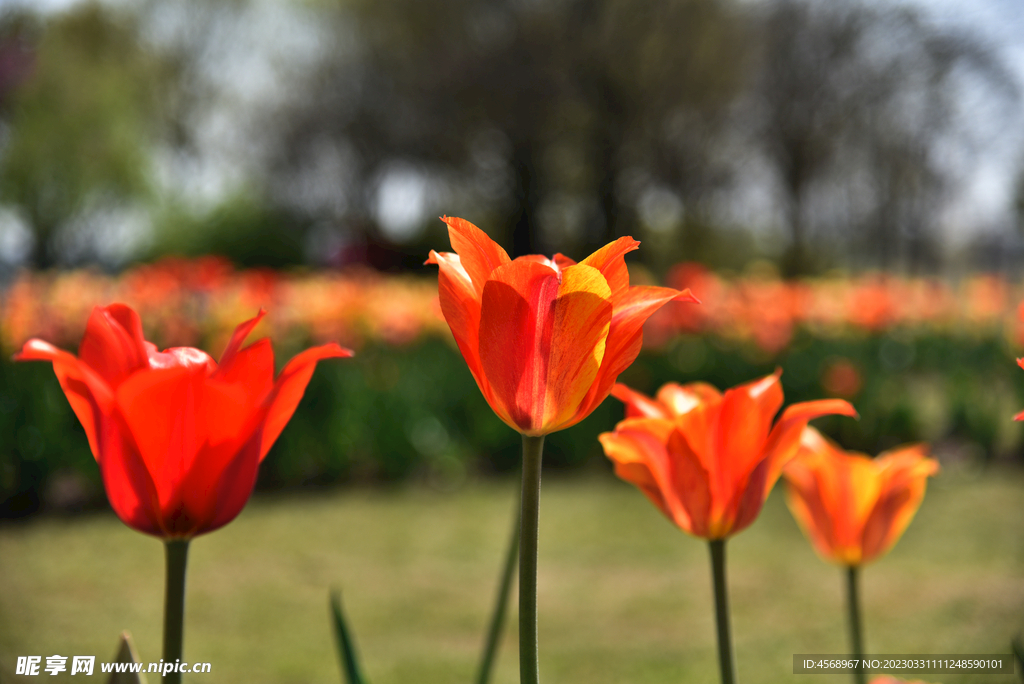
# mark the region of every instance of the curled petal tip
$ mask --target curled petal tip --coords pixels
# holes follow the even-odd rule
[[[1018,421],[1024,420],[1024,411],[1021,411],[1021,412],[1015,415],[1013,419],[1013,420]]]
[[[1018,365],[1022,368],[1024,368],[1024,358],[1018,358],[1017,361]]]
[[[692,294],[691,290],[687,288],[681,291],[672,301],[681,302],[701,304],[701,300]]]
[[[341,346],[334,342],[324,345],[325,349],[325,358],[350,358],[355,356],[355,352],[352,350]]]
[[[25,342],[21,350],[12,355],[12,360],[18,361],[37,360],[52,360],[56,348],[52,345],[38,338],[33,338]]]

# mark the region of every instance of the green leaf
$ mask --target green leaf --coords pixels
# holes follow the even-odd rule
[[[1017,670],[1022,682],[1024,682],[1024,641],[1023,643],[1020,635],[1019,635],[1012,640],[1011,644],[1013,653],[1019,664],[1019,668]]]
[[[347,684],[366,684],[359,668],[355,645],[350,631],[346,623],[342,608],[340,591],[332,590],[330,596],[330,602],[336,639],[344,673]]]
[[[125,631],[121,634],[117,653],[114,662],[121,663],[140,663],[133,641],[129,632]],[[113,672],[108,680],[108,684],[147,684],[147,680],[142,673],[124,672]]]

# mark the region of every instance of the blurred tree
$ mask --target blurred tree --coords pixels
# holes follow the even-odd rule
[[[789,239],[782,266],[787,275],[799,275],[815,269],[814,240],[843,238],[842,232],[857,232],[863,239],[840,239],[840,249],[862,254],[874,267],[893,267],[897,258],[911,269],[937,259],[935,223],[949,189],[970,154],[970,126],[965,122],[961,102],[966,88],[980,88],[989,99],[1015,99],[1014,82],[989,48],[970,36],[944,32],[907,7],[863,5],[857,2],[809,3],[798,0],[782,0],[766,6],[760,25],[760,50],[751,109],[761,147],[777,174]],[[953,146],[959,154],[960,169],[955,169],[948,161]]]
[[[148,156],[160,121],[159,87],[168,75],[158,60],[138,44],[136,32],[129,19],[97,3],[87,3],[51,17],[40,26],[31,73],[17,84],[9,100],[5,97],[8,131],[0,160],[0,201],[17,208],[36,237],[30,263],[41,268],[53,265],[57,257],[53,242],[56,233],[83,211],[131,201],[149,192]],[[15,16],[13,22],[25,21]]]
[[[714,0],[567,0],[547,4],[506,0],[394,0],[379,2],[358,0],[335,11],[336,49],[308,79],[308,90],[281,119],[283,125],[270,182],[286,203],[296,204],[325,220],[372,224],[375,190],[397,162],[431,177],[447,194],[446,208],[459,206],[518,254],[561,250],[583,253],[637,228],[635,205],[646,188],[664,186],[687,202],[724,177],[725,163],[716,172],[715,127],[744,81],[744,24],[727,3]],[[334,196],[345,202],[310,201],[309,189],[288,183],[306,169],[323,167],[331,158],[348,165],[350,171],[335,176]]]

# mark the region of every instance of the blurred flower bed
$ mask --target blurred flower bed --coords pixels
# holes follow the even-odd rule
[[[358,350],[356,360],[342,364],[321,364],[301,406],[261,469],[259,487],[264,490],[363,481],[394,482],[417,476],[442,487],[456,486],[469,472],[505,471],[517,467],[519,441],[491,414],[459,356],[438,308],[434,277],[389,276],[366,270],[327,273],[237,269],[217,256],[191,260],[169,259],[133,268],[114,278],[87,271],[24,273],[0,297],[0,517],[16,517],[48,506],[62,508],[103,502],[99,476],[78,424],[48,364],[12,364],[9,355],[30,337],[41,337],[69,349],[76,349],[91,307],[120,300],[138,310],[147,327],[146,336],[162,346],[198,346],[218,358],[234,325],[264,307],[269,313],[253,337],[271,336],[281,362],[303,345],[334,340]],[[923,440],[936,444],[940,456],[980,461],[1018,455],[1022,436],[1011,418],[1024,404],[1016,363],[1024,335],[1018,304],[1024,296],[1022,285],[989,275],[972,276],[956,284],[936,279],[876,275],[783,282],[766,270],[728,278],[695,264],[682,264],[669,271],[666,285],[691,288],[703,304],[669,304],[645,328],[645,353],[620,379],[646,392],[668,381],[704,381],[727,388],[781,367],[788,402],[835,396],[851,400],[861,415],[860,421],[823,419],[817,424],[846,448],[875,453],[903,442]],[[596,437],[621,418],[622,408],[607,401],[588,420],[549,437],[545,464],[565,468],[604,463]]]

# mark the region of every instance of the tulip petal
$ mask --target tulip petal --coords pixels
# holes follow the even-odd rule
[[[612,316],[609,286],[598,270],[582,264],[564,269],[554,312],[551,345],[551,355],[547,370],[544,419],[545,431],[562,429],[580,420],[587,413],[580,414],[581,404],[591,388],[602,364]]]
[[[265,310],[261,308],[258,312],[256,316],[238,325],[232,335],[219,361],[219,366],[231,366],[234,362],[234,358],[240,349],[245,340],[266,314]]]
[[[581,262],[599,270],[608,282],[612,298],[616,299],[625,294],[629,287],[629,274],[624,258],[625,254],[638,249],[640,243],[631,237],[621,237],[599,249]]]
[[[916,445],[881,455],[875,461],[882,492],[863,524],[863,534],[861,543],[863,550],[863,562],[867,562],[887,552],[903,534],[922,502],[925,493],[928,476],[933,475],[938,471],[938,463],[927,457],[927,448],[923,445]]]
[[[666,303],[673,300],[686,301],[691,296],[688,290],[680,291],[667,288],[641,286],[629,288],[618,300],[613,301],[614,307],[603,360],[598,376],[584,403],[584,413],[589,414],[607,397],[618,376],[637,358],[642,346],[642,328],[647,319]]]
[[[771,430],[774,417],[783,404],[783,394],[780,379],[781,369],[760,380],[727,390],[723,397],[722,408],[715,437],[719,457],[718,463],[723,484],[732,489],[731,485],[747,478],[763,457],[762,448]]]
[[[679,430],[675,428],[670,435],[667,447],[671,475],[670,484],[690,520],[690,533],[703,538],[713,539],[721,536],[712,528],[716,521],[713,519],[714,511],[710,474],[704,467],[698,455],[693,452],[687,441]]]
[[[497,268],[511,261],[504,249],[490,238],[485,232],[466,220],[453,217],[441,217],[449,228],[449,237],[454,251],[459,255],[462,266],[468,274],[477,294],[477,299],[481,298],[484,286],[493,271]]]
[[[711,496],[708,487],[708,474],[670,420],[654,418],[625,419],[617,425],[614,433],[604,433],[598,437],[606,454],[615,464],[616,474],[621,478],[636,485],[669,519],[686,532],[699,536],[706,536],[708,527]]]
[[[684,386],[670,382],[661,387],[656,396],[658,403],[666,407],[673,416],[681,416],[702,405],[721,401],[722,395],[715,387],[703,382],[690,383]]]
[[[321,360],[332,358],[348,358],[354,355],[353,351],[341,347],[334,342],[305,350],[290,360],[277,379],[268,397],[266,420],[263,427],[258,460],[263,460],[293,414],[303,395],[317,363]]]
[[[131,374],[148,366],[148,356],[142,332],[141,321],[135,312],[123,304],[113,304],[106,307],[95,307],[89,317],[84,335],[79,347],[78,359],[91,367],[111,388],[115,388]]]
[[[858,414],[849,402],[839,399],[826,399],[793,404],[787,407],[769,435],[765,450],[766,458],[771,459],[771,466],[765,481],[765,497],[777,480],[787,462],[796,452],[804,428],[810,420],[826,415],[840,415],[857,418]]]
[[[785,472],[787,487],[787,503],[793,515],[820,555],[827,559],[835,558],[837,545],[834,533],[836,512],[829,506],[823,493],[831,489],[820,480],[817,473],[822,470],[818,462],[825,457],[820,454],[803,451],[786,465]]]
[[[195,419],[196,409],[195,386],[198,376],[184,367],[155,370],[138,375],[118,388],[116,399],[127,429],[134,439],[143,462],[158,488],[161,504],[166,503],[170,491],[177,486],[177,481],[169,482],[168,461],[180,466],[183,460],[182,451],[194,455],[196,448],[196,432]]]
[[[481,308],[480,295],[460,262],[459,255],[450,253],[438,253],[432,250],[428,262],[437,264],[439,268],[439,301],[443,315],[468,366],[470,371],[489,404],[493,404],[491,397],[491,391],[484,374],[479,356],[479,335]]]
[[[104,440],[99,461],[100,471],[109,502],[116,515],[129,526],[143,533],[159,536],[165,535],[156,486],[128,430],[119,416],[114,415],[108,428],[103,430]]]
[[[199,532],[206,533],[222,527],[238,515],[250,497],[255,484],[260,460],[259,453],[262,431],[257,429],[243,446],[233,444],[231,450],[211,448],[203,451],[186,474],[181,484],[181,515],[177,521],[177,527],[170,531],[179,535],[189,537]]]
[[[243,388],[246,396],[252,407],[261,405],[274,386],[274,355],[272,345],[268,338],[263,338],[243,349],[237,351],[232,354],[227,364],[221,364],[211,376],[211,380],[217,380],[231,384],[237,384]]]
[[[621,383],[615,383],[612,388],[610,394],[625,404],[627,418],[636,418],[640,417],[669,419],[673,418],[669,411],[658,402],[641,393],[636,391]]]
[[[549,268],[535,262],[519,261],[497,268],[483,290],[479,335],[479,356],[486,386],[490,389],[490,405],[500,419],[518,431],[528,433],[534,430],[535,414],[539,424],[544,407],[543,384],[547,376],[547,365],[550,354],[552,315],[559,285],[557,274]]]
[[[524,434],[538,434],[568,426],[579,413],[580,403],[593,383],[601,363],[612,312],[607,283],[597,270],[583,265],[568,267],[560,276],[549,267],[533,261],[518,260],[494,270],[484,290],[482,299],[479,346],[482,369],[492,391],[491,406],[503,421]]]
[[[24,344],[22,350],[12,358],[17,361],[39,360],[51,362],[56,376],[73,410],[86,432],[91,452],[98,461],[100,456],[99,434],[101,430],[100,423],[104,414],[108,413],[113,400],[112,391],[103,379],[89,366],[73,355],[39,339],[31,339]]]
[[[557,265],[560,270],[568,267],[577,264],[577,262],[561,253],[557,253],[552,257],[552,261]]]
[[[621,479],[638,487],[665,516],[674,521],[676,517],[664,494],[667,490],[662,488],[662,482],[667,479],[664,472],[668,459],[665,445],[668,433],[672,431],[672,424],[663,421],[661,426],[655,425],[653,429],[631,422],[639,419],[627,419],[616,426],[615,432],[601,433],[598,437],[606,455],[614,464],[616,475]],[[664,439],[658,439],[658,432],[664,432]],[[689,522],[687,517],[684,529],[689,528]]]

